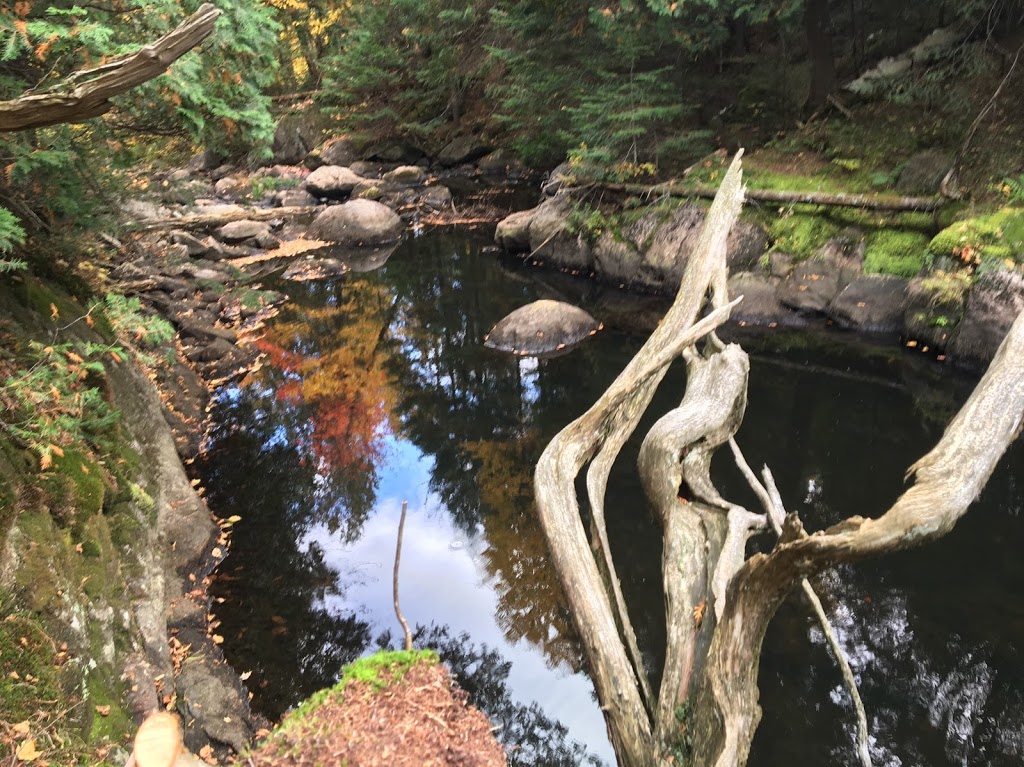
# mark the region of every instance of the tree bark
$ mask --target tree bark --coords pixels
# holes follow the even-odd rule
[[[746,404],[747,359],[738,347],[721,345],[713,331],[739,299],[729,302],[726,287],[726,238],[739,213],[743,196],[737,155],[710,210],[698,244],[686,267],[675,302],[651,338],[589,411],[558,433],[542,454],[534,477],[539,518],[579,630],[619,762],[628,767],[668,764],[670,752],[689,749],[689,763],[703,767],[743,767],[760,717],[757,684],[760,651],[766,628],[785,596],[809,577],[837,564],[922,544],[947,533],[980,492],[1002,454],[1019,433],[1024,416],[1024,313],[1016,320],[987,373],[937,445],[910,469],[918,481],[879,519],[851,518],[821,533],[807,536],[795,514],[784,518],[776,549],[744,560],[746,539],[768,521],[721,498],[707,473],[714,449],[733,438]],[[604,526],[604,496],[610,466],[642,416],[669,365],[682,353],[688,364],[687,388],[680,406],[655,423],[641,447],[637,470],[664,533],[662,564],[665,587],[668,646],[660,696],[653,701],[643,691],[644,670],[635,649]],[[575,489],[577,473],[592,459],[586,487],[602,551],[598,556],[589,546]],[[764,505],[769,516],[781,517],[782,501],[774,498]],[[709,291],[712,311],[697,321]],[[608,579],[603,579],[594,557],[603,556]]]
[[[813,111],[826,103],[827,98],[837,87],[829,6],[829,0],[805,0],[804,22],[810,69],[810,89],[807,104],[809,111]]]
[[[123,56],[91,69],[78,71],[47,92],[25,95],[13,100],[0,102],[0,131],[24,130],[62,123],[80,122],[104,114],[112,108],[111,98],[160,75],[175,61],[207,38],[212,32],[220,11],[210,4],[203,4],[199,9],[170,33],[134,53]]]

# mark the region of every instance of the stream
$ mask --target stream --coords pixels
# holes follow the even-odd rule
[[[402,637],[392,606],[392,570],[400,506],[409,503],[401,563],[401,605],[421,647],[435,647],[476,704],[490,715],[514,765],[615,764],[603,720],[533,507],[531,477],[534,462],[549,439],[597,398],[644,341],[639,332],[606,329],[566,357],[514,359],[482,347],[482,337],[507,312],[552,292],[528,268],[488,252],[493,226],[411,233],[381,268],[336,279],[271,285],[291,297],[259,343],[266,356],[261,369],[219,393],[211,446],[198,469],[212,506],[223,519],[236,514],[230,552],[211,587],[227,659],[248,677],[254,708],[274,720],[309,694],[335,682],[343,664]],[[982,496],[953,533],[935,545],[836,570],[815,583],[862,686],[876,765],[1020,765],[1024,759],[1024,535],[1024,452],[1018,444],[1003,460]],[[838,344],[827,336],[760,333],[743,340],[751,356],[749,407],[738,440],[753,467],[769,463],[788,507],[799,511],[808,529],[819,529],[852,514],[878,515],[899,495],[906,467],[931,447],[971,384],[900,348]],[[821,634],[800,599],[792,597],[778,613],[765,640],[760,679],[763,717],[751,755],[751,767],[856,764],[852,707]],[[623,452],[611,480],[607,506],[613,551],[648,668],[656,684],[664,646],[659,535],[644,506],[634,467],[636,439]],[[721,452],[714,468],[722,494],[753,509],[757,501]],[[667,378],[638,434],[682,396],[683,372],[678,365]],[[580,304],[603,318],[584,292]]]

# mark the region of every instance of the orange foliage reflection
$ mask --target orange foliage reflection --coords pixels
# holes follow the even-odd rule
[[[388,329],[394,317],[396,302],[386,287],[355,280],[336,287],[338,301],[324,303],[315,308],[297,308],[290,317],[281,317],[257,344],[271,367],[282,374],[284,380],[277,382],[276,398],[291,406],[308,408],[308,421],[291,437],[302,447],[308,449],[321,465],[328,469],[357,471],[376,466],[382,455],[385,438],[393,432],[394,386],[386,367],[389,356],[387,348]]]

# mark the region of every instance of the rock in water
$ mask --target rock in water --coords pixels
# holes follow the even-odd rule
[[[401,238],[404,226],[399,216],[386,206],[380,203],[364,199],[358,199],[339,205],[331,206],[319,214],[308,229],[307,237],[345,246],[368,245],[381,245],[395,242]]]
[[[567,352],[603,328],[603,324],[594,319],[589,313],[568,303],[551,300],[539,300],[518,309],[501,320],[484,339],[485,346],[521,356],[541,356]]]

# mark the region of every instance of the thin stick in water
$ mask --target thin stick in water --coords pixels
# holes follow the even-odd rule
[[[402,543],[404,527],[407,511],[408,502],[403,500],[397,538],[396,552],[393,576],[393,587],[394,605],[395,613],[403,629],[405,638],[405,650],[412,650],[413,646],[412,635],[409,626],[400,609],[399,596],[399,572]]]

